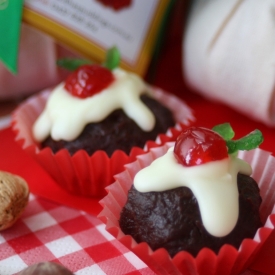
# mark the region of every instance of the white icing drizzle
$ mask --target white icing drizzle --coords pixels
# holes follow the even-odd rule
[[[191,189],[198,202],[203,224],[207,231],[214,236],[219,237],[225,236],[233,230],[237,222],[239,213],[237,178],[238,171],[247,175],[251,175],[252,169],[250,165],[237,157],[231,156],[225,159],[195,166],[186,167],[177,162],[173,152],[174,148],[170,148],[166,154],[152,162],[150,166],[146,167],[138,172],[134,179],[134,186],[140,192],[149,192],[154,191],[159,192],[172,189],[183,186],[187,187]]]
[[[75,139],[82,131],[87,123],[98,122],[104,119],[112,112],[117,109],[123,109],[127,116],[133,119],[143,131],[148,131],[152,130],[155,124],[155,118],[153,114],[139,98],[142,93],[150,93],[150,89],[138,75],[124,71],[118,68],[113,71],[115,79],[107,88],[94,96],[83,99],[73,96],[64,89],[64,83],[59,84],[52,92],[48,100],[45,108],[33,126],[33,130],[34,138],[40,142],[50,135],[55,140],[63,139],[69,141]]]

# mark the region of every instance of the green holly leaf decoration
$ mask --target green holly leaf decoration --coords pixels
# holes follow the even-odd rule
[[[230,140],[226,141],[228,149],[228,153],[231,154],[239,150],[247,150],[245,151],[251,150],[256,148],[263,142],[263,138],[262,133],[258,130],[257,129],[255,130],[244,137],[241,138],[237,140]]]
[[[63,58],[65,59],[61,59],[57,60],[57,65],[62,68],[64,68],[70,71],[74,71],[75,70],[79,67],[83,65],[90,64],[92,64],[92,62],[88,60],[79,59],[71,58]]]
[[[56,62],[59,67],[66,69],[70,71],[74,71],[82,65],[93,64],[91,61],[82,59],[70,58],[62,58],[64,59],[60,59]],[[119,66],[120,60],[120,53],[117,47],[112,47],[107,51],[106,55],[105,60],[102,65],[110,70],[112,70]]]
[[[228,123],[223,123],[225,124],[221,124],[213,127],[212,130],[216,132],[222,136],[225,140],[231,140],[235,135],[235,134],[230,124]]]
[[[247,135],[237,140],[231,140],[234,136],[234,132],[230,125],[231,124],[226,123],[224,124],[218,125],[214,127],[213,126],[213,131],[217,132],[219,134],[225,139],[227,147],[228,147],[228,154],[233,154],[240,150],[246,150],[246,151],[254,149],[258,147],[264,141],[263,136],[260,130],[257,129],[253,131]]]
[[[110,70],[112,70],[119,66],[120,60],[120,53],[117,47],[113,47],[107,51],[105,63],[104,61],[103,66],[104,66]]]

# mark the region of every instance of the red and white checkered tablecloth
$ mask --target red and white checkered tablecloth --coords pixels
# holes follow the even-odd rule
[[[28,206],[19,220],[10,228],[0,233],[0,275],[7,275],[16,274],[28,266],[41,261],[54,261],[60,263],[65,266],[77,275],[90,275],[94,274],[101,275],[105,274],[152,275],[154,274],[140,259],[122,245],[107,232],[105,230],[105,225],[95,217],[85,212],[66,207],[49,201],[31,194]]]

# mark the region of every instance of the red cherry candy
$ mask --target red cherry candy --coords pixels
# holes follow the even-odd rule
[[[179,163],[183,164],[185,166],[191,166],[203,164],[208,162],[217,160],[221,160],[228,157],[227,147],[224,139],[218,134],[212,130],[200,127],[190,127],[182,132],[178,137],[175,144],[174,150],[174,154]]]
[[[65,84],[65,89],[74,96],[81,98],[86,98],[94,95],[100,92],[111,84],[114,79],[112,72],[108,69],[98,65],[83,65],[75,71],[66,79]]]

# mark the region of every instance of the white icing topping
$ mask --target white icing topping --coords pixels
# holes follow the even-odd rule
[[[141,94],[150,90],[140,77],[135,74],[127,72],[118,68],[113,71],[115,79],[108,87],[101,92],[91,97],[83,99],[73,96],[64,89],[64,83],[62,83],[55,88],[51,94],[48,100],[45,108],[35,123],[33,129],[33,133],[36,140],[40,142],[50,135],[55,140],[63,139],[69,141],[75,139],[82,131],[87,123],[98,122],[104,119],[112,112],[117,109],[123,109],[127,116],[133,119],[143,131],[148,131],[152,130],[155,124],[155,118],[153,114],[140,99]]]
[[[134,179],[134,186],[140,192],[147,192],[154,191],[159,192],[172,189],[183,186],[187,187],[191,189],[198,202],[203,224],[207,231],[214,236],[219,237],[225,236],[233,230],[237,222],[239,213],[237,178],[238,172],[251,176],[252,171],[251,166],[243,160],[233,156],[219,161],[215,161],[195,166],[186,167],[176,161],[173,151],[174,148],[170,148],[166,154],[152,162],[150,166],[146,167],[138,172]]]

